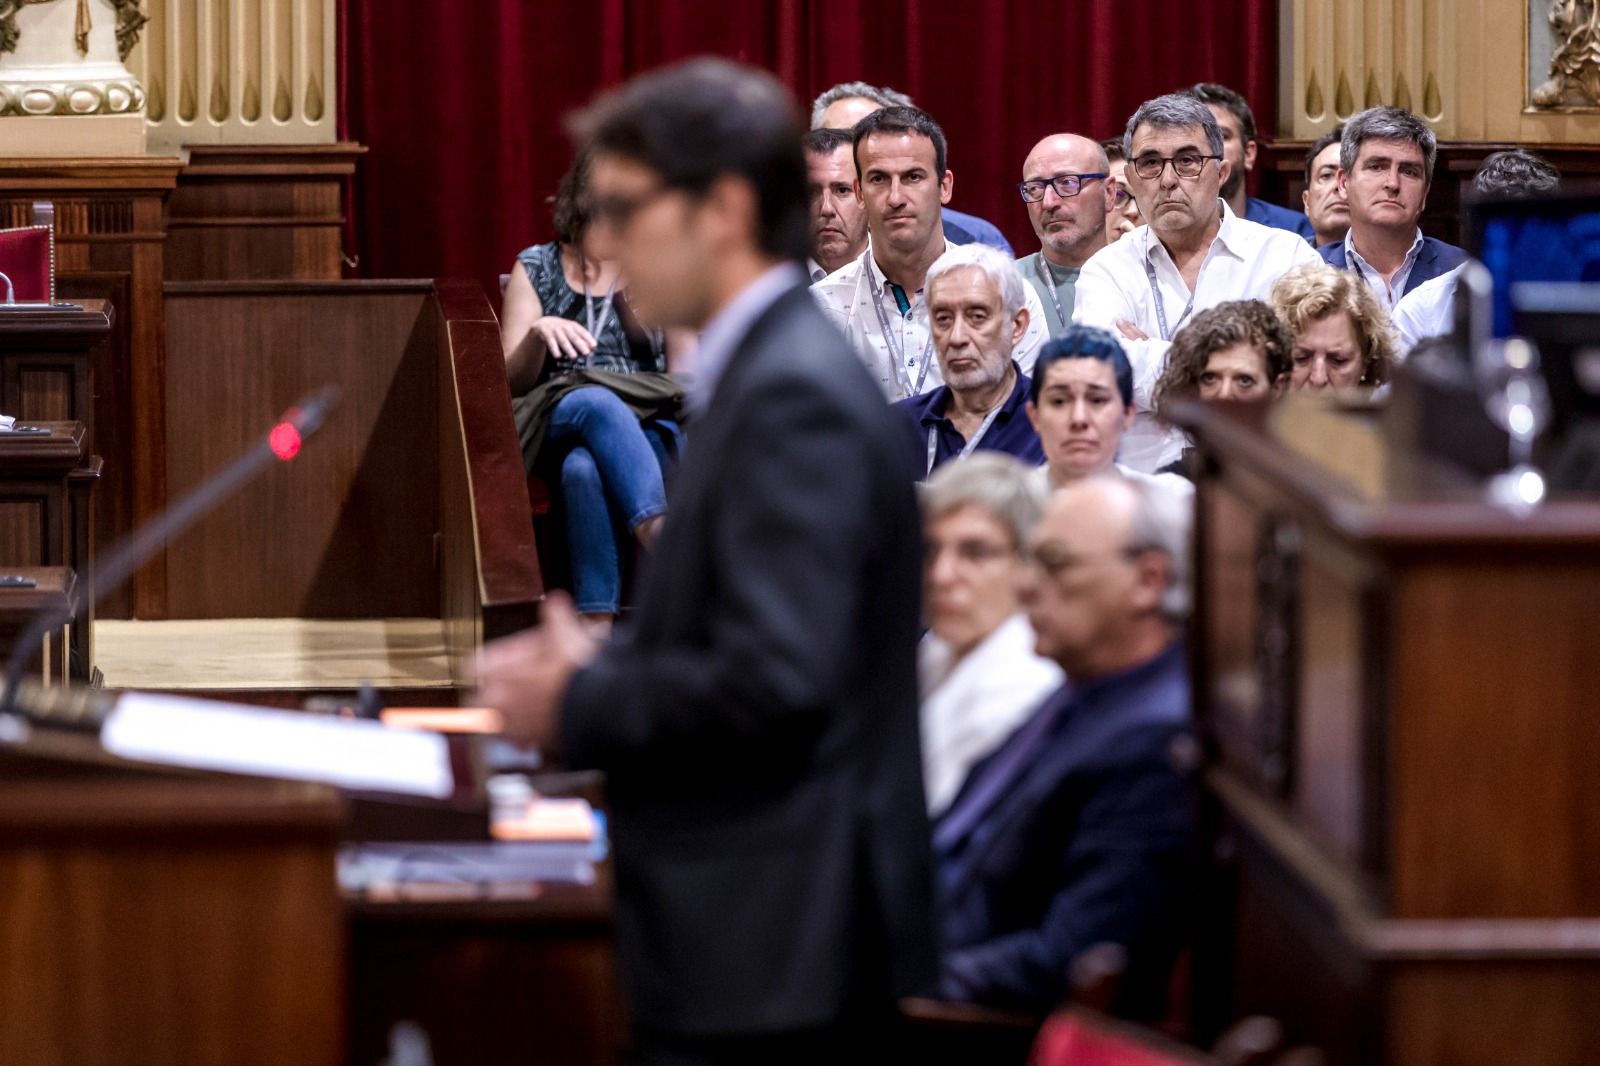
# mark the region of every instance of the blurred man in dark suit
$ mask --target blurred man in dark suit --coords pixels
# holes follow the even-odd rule
[[[487,649],[481,664],[482,698],[506,712],[508,732],[550,750],[567,765],[605,770],[616,868],[618,950],[633,1017],[635,1061],[655,1063],[853,1062],[882,1051],[897,997],[932,985],[931,869],[919,758],[915,652],[919,629],[920,535],[904,437],[855,354],[812,303],[800,265],[808,246],[806,171],[791,101],[772,77],[720,60],[701,60],[639,78],[592,106],[577,126],[595,152],[590,184],[594,222],[624,273],[640,320],[703,331],[689,397],[696,416],[667,522],[647,570],[634,631],[604,650],[590,641],[564,598],[551,597],[540,628]]]

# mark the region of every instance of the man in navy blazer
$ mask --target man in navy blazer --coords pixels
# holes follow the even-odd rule
[[[973,768],[957,797],[933,828],[943,945],[941,993],[950,998],[1045,1013],[1066,997],[1071,961],[1088,948],[1109,942],[1124,946],[1130,958],[1118,1010],[1148,1017],[1159,1013],[1170,967],[1184,936],[1183,903],[1194,802],[1185,767],[1189,752],[1189,690],[1178,626],[1184,611],[1188,501],[1143,482],[1108,475],[1057,491],[1029,544],[1034,569],[1024,595],[1040,654],[1059,662],[1070,678],[997,751]]]
[[[1413,114],[1398,107],[1374,107],[1356,115],[1346,122],[1340,148],[1339,188],[1349,202],[1350,228],[1345,238],[1317,249],[1328,264],[1358,272],[1385,308],[1391,311],[1403,295],[1462,264],[1468,256],[1463,249],[1423,235],[1418,224],[1426,203],[1436,156],[1436,140],[1433,131]]]

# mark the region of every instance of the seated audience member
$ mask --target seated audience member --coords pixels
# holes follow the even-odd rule
[[[921,394],[944,381],[932,348],[924,289],[927,269],[952,246],[943,233],[942,205],[948,199],[955,179],[948,169],[944,133],[930,115],[913,108],[891,107],[873,111],[854,126],[854,155],[858,185],[870,236],[868,248],[856,259],[828,275],[810,289],[815,300],[851,342],[891,401]],[[1025,373],[1045,336],[1044,317],[1037,295],[1024,286],[1029,327],[1013,353]]]
[[[811,123],[812,129],[823,128],[852,129],[861,118],[883,107],[915,107],[910,96],[887,87],[878,87],[858,81],[835,85],[818,96],[812,106]],[[1012,248],[998,227],[982,218],[947,208],[944,213],[947,238],[954,244],[983,243],[995,248],[1010,256],[1015,256]]]
[[[977,764],[933,831],[943,937],[941,992],[951,998],[1044,1013],[1063,1002],[1072,959],[1093,945],[1110,942],[1125,947],[1130,964],[1119,990],[1119,1011],[1146,1017],[1159,1013],[1173,960],[1184,937],[1193,801],[1188,774],[1189,689],[1180,631],[1187,606],[1188,507],[1176,498],[1126,478],[1096,477],[1061,490],[1050,500],[1029,544],[1030,572],[1023,595],[1039,654],[1058,662],[1070,680],[1022,722],[990,756]]]
[[[1122,462],[1133,469],[1153,472],[1179,458],[1182,436],[1155,422],[1150,413],[1151,392],[1164,364],[1167,345],[1192,314],[1229,299],[1265,299],[1274,281],[1295,266],[1318,261],[1316,252],[1298,235],[1239,218],[1218,194],[1232,170],[1223,153],[1222,133],[1209,108],[1189,93],[1177,93],[1146,101],[1129,120],[1124,136],[1129,178],[1149,224],[1129,238],[1109,245],[1090,259],[1079,276],[1074,321],[1118,332],[1127,339],[1134,375],[1137,422],[1124,443]]]
[[[1064,678],[1057,664],[1034,653],[1035,636],[1020,608],[1020,583],[1025,574],[1022,550],[1042,510],[1044,498],[1027,465],[999,453],[978,453],[942,467],[929,480],[920,496],[926,534],[924,604],[929,631],[919,650],[924,780],[931,815],[937,816],[948,806],[974,762],[991,752]]]
[[[814,283],[862,254],[867,244],[867,229],[864,211],[855,194],[855,168],[853,156],[853,134],[847,130],[821,128],[809,131],[803,139],[807,168],[811,237],[810,257],[806,265],[809,279]]]
[[[1331,389],[1340,391],[1381,386],[1389,381],[1394,356],[1389,317],[1369,287],[1351,272],[1327,267],[1310,267],[1288,273],[1275,285],[1271,295],[1272,306],[1294,337],[1290,382],[1290,389]]]
[[[1172,474],[1145,474],[1117,462],[1119,448],[1134,418],[1132,370],[1121,342],[1106,330],[1076,325],[1061,337],[1050,340],[1040,352],[1031,387],[1028,415],[1039,435],[1047,464],[1034,474],[1041,487],[1049,492],[1097,474],[1114,473],[1188,497],[1194,489],[1186,479]]]
[[[1437,151],[1435,134],[1424,122],[1403,108],[1375,107],[1356,114],[1345,123],[1341,141],[1339,187],[1348,201],[1350,228],[1344,240],[1321,247],[1318,252],[1328,264],[1356,272],[1372,290],[1387,313],[1407,291],[1461,264],[1467,256],[1462,249],[1423,235],[1419,223],[1425,208]]]
[[[1112,243],[1129,233],[1144,222],[1137,200],[1134,196],[1126,176],[1126,156],[1119,138],[1102,142],[1108,161],[1108,187],[1111,198],[1111,207],[1106,220],[1107,243]]]
[[[1289,384],[1293,337],[1270,306],[1258,300],[1225,302],[1200,313],[1176,335],[1169,350],[1166,367],[1154,390],[1153,405],[1157,416],[1170,425],[1171,405],[1182,400],[1238,402],[1264,402],[1278,396]],[[1181,459],[1162,471],[1192,478],[1191,449],[1186,448]]]
[[[1414,288],[1395,305],[1391,318],[1397,342],[1396,357],[1401,360],[1422,340],[1449,334],[1453,330],[1456,280],[1462,270],[1459,266]],[[1561,179],[1559,170],[1543,158],[1522,148],[1495,152],[1486,158],[1475,174],[1472,189],[1478,198],[1529,199],[1558,191]]]
[[[907,417],[918,456],[927,456],[918,477],[926,477],[943,463],[981,449],[1008,453],[1032,467],[1044,462],[1039,438],[1025,412],[1031,381],[1012,358],[1015,346],[1027,331],[1029,314],[1024,301],[1024,284],[1004,254],[981,244],[950,248],[928,270],[925,286],[933,345],[944,384],[924,394],[897,402],[894,406]]]
[[[1302,194],[1302,202],[1315,233],[1314,245],[1319,248],[1344,240],[1350,226],[1350,214],[1348,202],[1339,182],[1339,159],[1344,126],[1340,124],[1314,142],[1308,151],[1305,164],[1305,188]]]
[[[647,547],[652,543],[666,511],[663,466],[676,441],[681,388],[665,374],[665,347],[661,332],[641,326],[631,312],[616,265],[596,258],[589,247],[586,196],[588,158],[580,155],[562,181],[553,205],[557,241],[528,248],[519,253],[504,295],[501,335],[516,418],[528,472],[542,471],[558,484],[566,528],[576,606],[596,631],[606,632],[620,610],[622,557],[634,539]]]
[[[1071,321],[1076,280],[1084,262],[1107,243],[1106,222],[1111,203],[1108,163],[1103,149],[1095,142],[1075,134],[1052,134],[1036,144],[1023,163],[1023,179],[1018,187],[1033,229],[1040,242],[1039,250],[1016,261],[1017,269],[1038,294],[1048,317],[1047,328],[1051,336],[1062,334]]]
[[[1223,134],[1223,153],[1232,165],[1230,174],[1219,193],[1236,215],[1267,226],[1293,231],[1314,244],[1314,229],[1306,215],[1246,194],[1247,174],[1253,169],[1259,149],[1253,112],[1243,96],[1230,88],[1216,83],[1201,82],[1191,87],[1190,92],[1209,107]]]

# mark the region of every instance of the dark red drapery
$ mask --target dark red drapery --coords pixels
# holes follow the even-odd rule
[[[1265,132],[1273,127],[1277,63],[1277,0],[546,0],[343,0],[342,133],[370,147],[353,187],[354,238],[364,276],[469,276],[491,286],[521,247],[551,237],[547,199],[571,155],[560,124],[564,113],[635,72],[692,55],[714,52],[768,68],[792,87],[802,104],[835,82],[859,79],[907,91],[945,126],[956,180],[953,205],[995,221],[1021,252],[1034,246],[1024,210],[1013,189],[1027,149],[1045,133],[1068,129],[1101,138],[1119,134],[1130,112],[1145,98],[1201,80],[1220,80],[1247,95]]]

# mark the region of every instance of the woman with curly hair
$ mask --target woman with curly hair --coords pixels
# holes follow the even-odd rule
[[[1388,383],[1395,357],[1389,317],[1359,275],[1324,265],[1300,267],[1283,275],[1272,289],[1271,305],[1294,335],[1290,389],[1334,389],[1374,388]]]
[[[1163,371],[1154,389],[1153,407],[1158,417],[1170,424],[1169,411],[1176,400],[1263,401],[1281,393],[1290,380],[1293,335],[1268,305],[1255,299],[1224,302],[1197,314],[1174,336]]]

